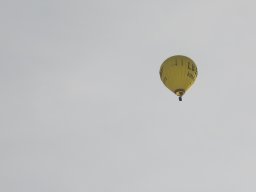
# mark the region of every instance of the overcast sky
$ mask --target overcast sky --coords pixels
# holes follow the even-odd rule
[[[256,39],[256,3],[252,0],[197,0],[193,1],[177,0],[126,0],[7,0],[0,3],[0,191],[5,192],[240,192],[256,192],[256,124],[255,120],[256,107],[256,65],[255,61]],[[198,67],[198,77],[195,83],[183,98],[182,102],[162,84],[159,75],[159,69],[164,59],[177,54],[186,55],[194,60]]]

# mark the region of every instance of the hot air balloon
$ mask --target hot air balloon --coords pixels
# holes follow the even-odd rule
[[[176,55],[169,58],[164,61],[160,68],[160,77],[165,86],[175,94],[179,97],[179,101],[182,101],[182,97],[195,81],[197,77],[198,73],[196,64],[193,60],[185,56],[181,55]]]

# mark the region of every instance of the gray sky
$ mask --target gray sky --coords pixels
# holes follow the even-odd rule
[[[256,132],[255,113],[256,81],[255,76],[256,24],[255,1],[245,0],[186,1],[182,0],[134,1],[111,0],[107,1],[99,0],[89,1],[83,0],[22,0],[0,1],[0,55],[0,191],[7,192],[157,192],[256,192]],[[197,63],[199,75],[194,85],[184,97],[182,102],[163,85],[159,77],[159,67],[165,59],[176,54],[182,54],[190,57]]]

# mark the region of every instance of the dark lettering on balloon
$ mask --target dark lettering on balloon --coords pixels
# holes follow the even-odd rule
[[[192,65],[192,71],[195,71],[196,69],[196,67],[193,63]]]
[[[167,80],[167,77],[164,77],[163,80],[164,85]]]
[[[189,71],[187,75],[190,79],[194,80],[195,79],[193,75],[193,73],[192,75]]]
[[[188,69],[192,71],[196,71],[196,67],[195,64],[188,62]]]
[[[188,69],[191,70],[192,70],[191,64],[192,63],[188,62]]]
[[[197,69],[196,67],[195,74],[197,77],[198,71],[197,73]]]

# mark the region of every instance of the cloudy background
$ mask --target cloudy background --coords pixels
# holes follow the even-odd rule
[[[256,75],[255,53],[256,47],[256,3],[252,0],[220,0],[210,1],[160,0],[156,1],[134,0],[127,1],[121,0],[10,0],[0,1],[0,191],[7,192],[168,192],[256,192],[256,125],[255,121]],[[197,63],[199,75],[194,85],[184,97],[182,102],[163,85],[159,77],[159,67],[165,59],[176,54],[182,54],[190,57]]]

